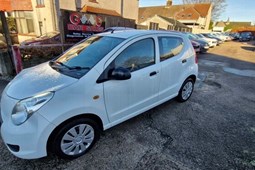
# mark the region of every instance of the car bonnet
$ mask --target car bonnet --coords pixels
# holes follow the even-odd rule
[[[76,82],[79,79],[72,78],[58,72],[51,68],[47,62],[34,67],[30,68],[24,70],[15,77],[8,85],[5,90],[8,96],[9,96],[16,99],[22,99],[34,96],[34,95],[50,91],[55,91],[59,90]]]

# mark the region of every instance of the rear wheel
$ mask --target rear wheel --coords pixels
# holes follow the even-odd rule
[[[179,102],[183,102],[187,101],[190,97],[193,91],[194,87],[194,81],[190,78],[186,80],[185,81],[182,86],[177,97],[177,99]]]
[[[57,132],[56,135],[55,139],[53,140],[51,148],[52,148],[56,155],[63,158],[72,159],[79,157],[83,155],[92,148],[95,143],[99,138],[100,135],[98,126],[96,122],[90,119],[84,118],[82,119],[77,119],[72,121],[68,123]]]

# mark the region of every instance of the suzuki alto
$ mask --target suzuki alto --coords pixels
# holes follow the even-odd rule
[[[52,152],[63,158],[72,159],[85,154],[95,143],[99,138],[101,132],[174,98],[181,102],[188,101],[193,91],[198,72],[198,68],[196,54],[189,39],[183,34],[177,32],[129,30],[131,31],[104,33],[95,35],[80,42],[55,59],[31,68],[25,69],[8,84],[2,94],[1,103],[1,135],[4,142],[10,152],[19,158],[28,159],[41,158]]]

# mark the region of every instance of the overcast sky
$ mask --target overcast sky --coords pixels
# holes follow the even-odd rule
[[[227,20],[228,18],[229,17],[231,21],[247,21],[254,22],[255,24],[255,0],[226,0],[228,5],[225,12],[219,17],[219,20]],[[140,0],[140,7],[149,6],[155,6],[164,5],[166,4],[166,0]],[[182,4],[182,0],[173,0],[173,4]]]

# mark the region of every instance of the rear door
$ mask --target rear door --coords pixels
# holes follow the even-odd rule
[[[187,67],[189,53],[188,50],[185,50],[186,47],[182,38],[177,36],[160,36],[158,37],[159,47],[160,58],[161,72],[160,81],[159,94],[159,98],[160,100],[169,99],[176,96],[182,83],[183,79],[184,72]]]

